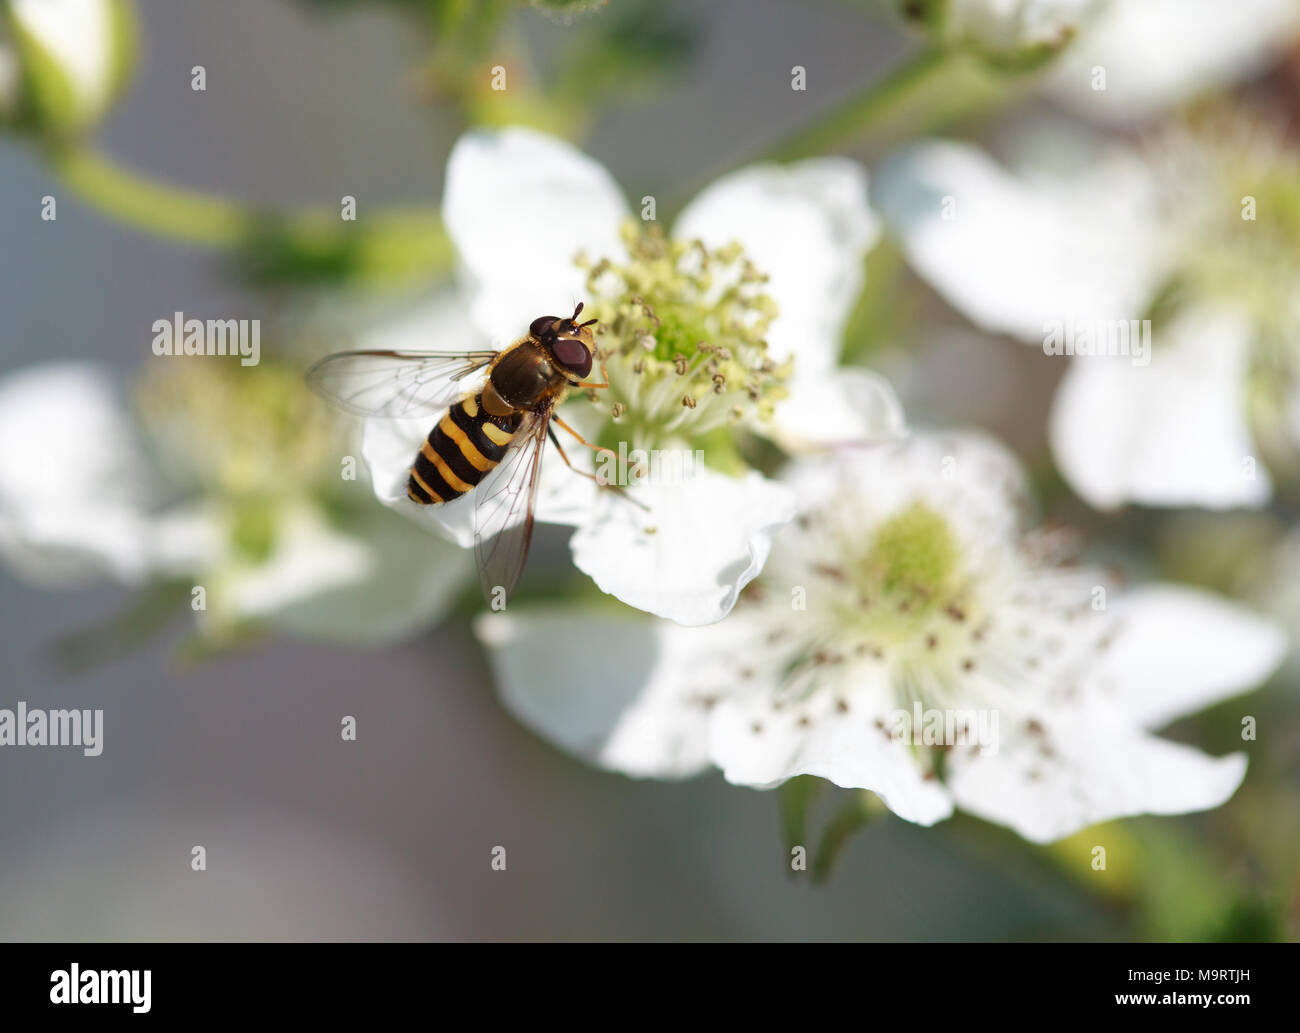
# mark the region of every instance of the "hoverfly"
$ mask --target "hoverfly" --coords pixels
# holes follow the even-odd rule
[[[340,409],[363,417],[404,418],[442,414],[412,462],[407,483],[407,496],[420,506],[440,505],[473,491],[475,554],[483,592],[490,599],[495,588],[503,588],[507,599],[520,580],[531,538],[544,440],[548,435],[568,467],[604,486],[599,478],[573,467],[551,425],[553,421],[587,446],[602,452],[554,413],[570,388],[608,388],[608,376],[601,362],[602,382],[588,382],[596,350],[591,327],[597,319],[577,323],[584,304],[578,303],[571,317],[543,316],[533,320],[526,335],[501,351],[428,352],[424,351],[345,351],[322,358],[306,374],[310,388]],[[486,368],[486,378],[480,381],[474,375]]]

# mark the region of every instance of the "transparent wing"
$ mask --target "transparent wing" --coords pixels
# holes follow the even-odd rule
[[[307,383],[316,393],[344,411],[367,417],[401,418],[436,414],[466,393],[471,384],[470,376],[488,365],[499,353],[494,351],[454,352],[346,351],[325,357],[310,368],[306,376]]]
[[[475,526],[475,553],[484,595],[492,603],[494,589],[502,588],[508,600],[521,577],[531,538],[542,455],[551,413],[551,406],[527,413],[494,477],[476,487]]]

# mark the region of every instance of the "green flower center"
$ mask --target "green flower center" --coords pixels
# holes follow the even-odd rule
[[[944,518],[924,504],[918,501],[880,525],[873,537],[869,550],[861,562],[862,579],[876,594],[901,600],[911,600],[920,605],[927,605],[941,596],[957,569],[958,555],[957,545]]]
[[[134,403],[152,453],[174,483],[195,488],[200,494],[221,499],[266,499],[301,495],[326,482],[331,457],[338,455],[337,436],[327,410],[310,397],[297,370],[268,363],[248,368],[213,360],[172,358],[151,363],[135,387]]]
[[[1265,341],[1289,342],[1294,328],[1300,284],[1300,156],[1273,127],[1246,119],[1238,112],[1216,111],[1189,132],[1183,131],[1168,142],[1163,181],[1169,185],[1167,216],[1184,230],[1177,238],[1178,258],[1172,290],[1175,300],[1182,297],[1214,299],[1249,314]]]
[[[826,689],[842,695],[845,709],[857,685],[880,684],[861,672],[874,668],[900,691],[900,706],[922,697],[940,706],[949,690],[963,693],[978,670],[982,644],[992,624],[989,599],[980,592],[980,571],[969,562],[963,543],[946,517],[924,501],[912,501],[880,522],[867,524],[851,498],[843,496],[798,520],[796,536],[773,558],[772,583],[791,586],[796,604],[793,619],[789,599],[783,591],[762,592],[749,602],[765,623],[762,644],[773,651],[767,662],[785,672],[779,694],[783,706],[807,699]],[[801,598],[808,612],[805,618],[798,613]]]
[[[918,663],[951,673],[962,669],[984,616],[963,558],[962,546],[945,517],[922,501],[915,501],[880,523],[866,540],[855,538],[853,529],[842,526],[836,536],[840,544],[832,553],[845,557],[841,565],[816,562],[811,573],[816,587],[808,593],[828,600],[827,611],[835,636],[853,654],[872,657],[892,665]]]
[[[777,363],[768,355],[767,333],[778,309],[765,290],[767,277],[754,267],[737,244],[714,249],[697,240],[670,240],[656,227],[645,228],[633,219],[622,228],[628,261],[578,259],[587,274],[590,314],[600,319],[596,332],[599,359],[605,362],[611,387],[589,393],[607,417],[602,442],[627,441],[634,448],[701,447],[717,429],[743,424],[752,426],[769,419],[790,375],[793,361]]]

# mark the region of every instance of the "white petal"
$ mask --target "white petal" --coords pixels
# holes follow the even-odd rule
[[[421,506],[407,498],[406,487],[411,467],[435,421],[428,419],[404,420],[366,419],[363,430],[362,454],[371,475],[373,490],[380,501],[404,514],[429,530],[463,547],[471,547],[474,542],[474,509],[481,492],[492,485],[492,479],[503,475],[504,467],[489,475],[469,493],[444,504]],[[536,520],[574,526],[589,518],[595,489],[589,481],[568,470],[557,456],[544,456],[536,508]]]
[[[1243,779],[1248,761],[1243,753],[1213,758],[1193,748],[1159,739],[1134,728],[1126,718],[1102,708],[1077,708],[1042,718],[1043,733],[1012,735],[1004,726],[997,753],[952,752],[946,781],[959,808],[1012,829],[1032,842],[1052,842],[1095,823],[1140,814],[1179,814],[1217,807],[1229,798]]]
[[[937,780],[926,780],[907,746],[893,742],[875,723],[878,715],[853,707],[845,714],[827,705],[804,726],[796,713],[773,712],[765,692],[727,699],[718,704],[711,728],[710,748],[712,757],[730,783],[769,788],[797,775],[808,774],[825,778],[843,787],[868,789],[876,793],[901,818],[928,826],[948,817],[953,810],[950,795]]]
[[[362,455],[370,472],[374,493],[384,504],[392,505],[406,498],[406,486],[411,466],[427,437],[433,421],[426,419],[366,419],[363,424]]]
[[[673,778],[690,776],[707,767],[707,707],[693,689],[690,677],[707,673],[708,645],[722,628],[686,629],[643,618],[620,618],[562,607],[559,611],[483,615],[474,628],[487,647],[502,700],[520,721],[558,746],[591,763],[639,777]],[[609,661],[573,664],[574,641],[582,641]]]
[[[847,368],[820,377],[796,379],[789,396],[777,404],[772,434],[789,451],[800,451],[821,446],[855,443],[885,443],[901,439],[907,431],[903,407],[889,382],[879,375],[863,369]]]
[[[1239,0],[1227,6],[1222,0],[1114,0],[1063,56],[1048,83],[1053,95],[1079,113],[1103,123],[1126,123],[1148,119],[1199,94],[1210,93],[1262,69],[1282,54],[1300,29],[1300,6],[1292,0]],[[1104,90],[1093,87],[1096,68],[1105,69]]]
[[[368,327],[358,335],[356,347],[364,349],[402,351],[471,351],[491,348],[489,340],[479,332],[471,321],[466,300],[459,290],[448,288],[415,303],[398,314]]]
[[[807,161],[789,166],[760,166],[743,169],[716,180],[688,205],[674,225],[674,235],[682,239],[698,238],[713,247],[739,241],[754,264],[771,277],[767,289],[780,309],[768,336],[774,358],[796,355],[796,376],[817,376],[835,364],[845,321],[862,285],[864,256],[879,237],[879,223],[867,204],[867,176],[862,166],[846,159],[828,158]]]
[[[1041,344],[1049,323],[1069,319],[1131,319],[1143,313],[1157,277],[1157,260],[1141,227],[1145,184],[1134,165],[1118,158],[1075,180],[1053,185],[1019,180],[999,167],[977,147],[952,142],[924,142],[905,147],[888,158],[874,178],[872,200],[892,232],[898,236],[912,266],[964,314],[984,328]]]
[[[69,464],[76,464],[80,492],[108,502],[135,502],[145,495],[145,467],[135,440],[135,432],[106,370],[89,363],[49,363],[16,372],[0,380],[0,433],[6,442],[23,442],[24,447],[0,449],[0,487],[12,505],[66,498],[69,492]],[[86,441],[94,441],[98,447],[87,450]]]
[[[271,596],[262,596],[249,611],[262,613],[273,625],[296,634],[335,641],[377,643],[397,641],[432,626],[444,616],[461,588],[474,579],[472,555],[459,547],[430,538],[405,521],[378,509],[358,527],[303,536],[291,548],[303,564],[286,557],[274,561],[277,569],[264,575],[281,581]],[[294,570],[310,575],[295,584]],[[249,584],[245,583],[242,604],[247,608]],[[299,534],[288,527],[284,533]]]
[[[475,497],[473,492],[443,504],[420,507],[407,496],[407,485],[412,465],[428,436],[432,421],[426,419],[408,420],[367,419],[364,424],[362,454],[371,475],[373,490],[381,502],[397,510],[426,529],[445,538],[465,549],[474,544],[474,511]]]
[[[26,514],[30,522],[9,517],[0,519],[0,551],[20,576],[34,584],[57,585],[80,583],[106,577],[133,583],[141,580],[149,569],[148,548],[149,526],[139,512],[88,505],[76,513],[64,508]]]
[[[211,504],[186,502],[155,515],[149,522],[150,550],[150,566],[153,573],[165,577],[193,576],[200,571],[214,568],[225,554],[229,544],[229,521],[221,515],[219,507]]]
[[[1252,328],[1233,312],[1190,311],[1154,333],[1149,366],[1140,366],[1123,357],[1076,357],[1057,392],[1049,430],[1054,455],[1069,484],[1094,508],[1111,508],[1130,501],[1155,506],[1197,505],[1213,508],[1263,505],[1272,491],[1268,472],[1257,458],[1245,409],[1244,374]]]
[[[594,510],[570,541],[576,566],[593,578],[598,587],[632,606],[685,625],[701,625],[720,620],[731,610],[741,589],[761,571],[770,550],[773,533],[793,518],[796,502],[793,492],[754,473],[733,479],[706,469],[672,483],[647,485],[632,490],[635,497],[652,507],[648,513],[612,492],[599,492]]]
[[[53,363],[14,373],[0,381],[0,440],[9,446],[0,450],[0,545],[30,578],[58,581],[102,574],[135,581],[150,565],[150,541],[147,514],[153,487],[129,419],[104,370],[84,363]]]
[[[229,555],[215,579],[211,594],[211,614],[230,619],[264,618],[290,605],[325,592],[362,581],[372,573],[372,555],[361,541],[333,530],[311,507],[298,506],[277,516],[275,547],[264,561],[253,562]]]
[[[1113,606],[1121,631],[1093,674],[1093,679],[1116,707],[1144,726],[1153,728],[1222,700],[1258,687],[1278,667],[1287,652],[1286,632],[1273,622],[1207,592],[1170,585],[1154,585],[1123,594]]]
[[[474,131],[461,138],[453,149],[447,168],[443,215],[473,292],[471,314],[480,328],[500,346],[522,335],[532,319],[545,314],[567,315],[585,295],[585,277],[573,262],[580,251],[592,258],[622,256],[618,230],[628,208],[616,183],[601,165],[559,139],[532,130],[517,128],[498,132]]]
[[[1015,540],[1030,510],[1027,479],[1018,460],[1009,450],[983,432],[958,430],[946,432],[917,432],[902,442],[875,447],[844,448],[824,457],[801,457],[783,472],[782,481],[791,487],[805,510],[827,509],[839,518],[870,528],[914,502],[923,501],[949,518],[954,529],[968,540],[982,547]]]
[[[92,110],[101,106],[107,99],[112,80],[113,52],[112,13],[109,0],[11,0],[10,6],[13,18],[59,65],[75,89],[81,106]]]

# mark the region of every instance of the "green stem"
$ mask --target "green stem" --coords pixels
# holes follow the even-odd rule
[[[139,594],[118,613],[99,624],[61,636],[47,646],[50,659],[61,674],[70,675],[87,671],[101,664],[128,654],[160,634],[189,611],[190,584],[167,580],[152,585]]]
[[[450,243],[436,209],[409,206],[364,212],[356,221],[343,221],[338,210],[311,210],[283,215],[255,210],[237,202],[159,183],[120,166],[91,150],[67,149],[51,152],[50,161],[59,176],[81,199],[115,221],[157,237],[230,250],[241,275],[258,282],[342,280],[390,283],[435,275],[449,268],[452,258]]]
[[[867,825],[872,815],[870,807],[870,795],[865,791],[856,791],[851,800],[833,816],[824,828],[812,864],[812,881],[817,884],[823,884],[828,880],[835,863],[852,836]]]
[[[87,149],[60,150],[51,155],[52,166],[64,183],[75,191],[81,199],[117,221],[159,237],[221,247],[233,246],[247,237],[255,225],[252,213],[235,202],[165,185],[140,176]]]
[[[773,145],[728,168],[734,168],[762,162],[790,162],[831,152],[860,138],[890,115],[895,115],[903,104],[962,56],[959,52],[935,47],[924,50],[814,123],[799,129]],[[664,209],[673,218],[705,184],[714,180],[721,170],[715,169],[708,178],[675,195],[674,202]]]
[[[938,47],[926,49],[816,122],[795,132],[768,150],[765,156],[767,160],[788,162],[829,152],[857,139],[883,118],[894,112],[899,105],[931,80],[953,60],[955,52]]]
[[[782,784],[777,790],[777,796],[788,864],[790,855],[794,848],[801,846],[807,847],[807,821],[808,809],[818,790],[826,784],[824,780],[810,776],[797,776]]]

